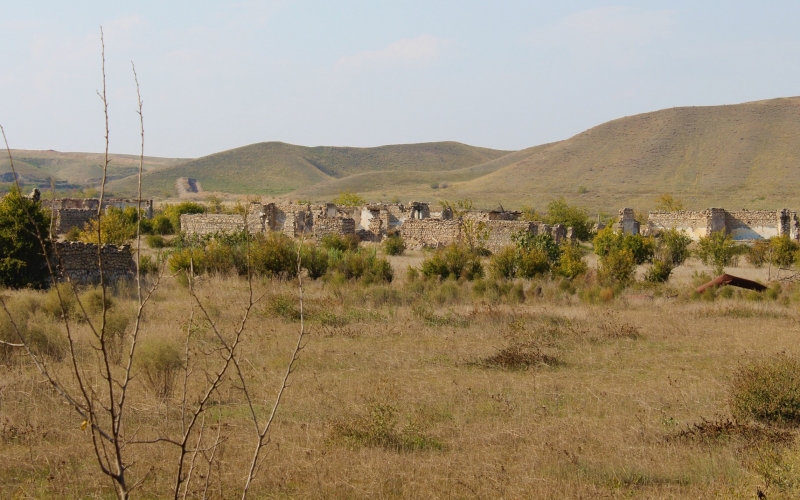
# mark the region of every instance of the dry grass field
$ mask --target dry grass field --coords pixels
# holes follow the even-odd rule
[[[800,459],[791,429],[728,423],[731,376],[740,365],[765,354],[800,354],[800,301],[793,285],[764,296],[693,297],[690,292],[693,267],[684,268],[667,287],[632,289],[592,304],[578,284],[556,281],[524,282],[523,294],[488,281],[475,283],[408,281],[403,270],[421,258],[415,254],[393,259],[399,278],[389,285],[307,282],[303,316],[310,333],[276,418],[250,497],[256,498],[755,498],[759,488],[770,498],[796,498],[800,490]],[[112,498],[111,481],[99,472],[89,430],[81,430],[81,420],[20,352],[6,348],[0,373],[0,498]],[[257,437],[240,379],[231,370],[204,415],[200,448],[186,498],[240,498]],[[264,280],[254,284],[257,294],[263,293],[245,329],[238,360],[257,414],[262,419],[271,409],[300,328],[296,283]],[[190,408],[222,362],[212,329],[191,299],[185,279],[165,279],[144,314],[142,346],[171,343],[183,356],[188,337],[190,367],[186,392]],[[176,371],[171,394],[159,397],[144,368],[136,367],[124,431],[127,438],[145,441],[180,435],[184,372]],[[178,452],[173,445],[162,443],[128,445],[125,451],[133,478],[143,480],[133,496],[162,499],[173,495]],[[199,278],[194,288],[223,337],[231,339],[247,303],[248,283],[239,277]],[[61,339],[51,292],[2,292],[8,307],[30,331]],[[88,381],[97,375],[87,324],[76,323],[77,355]],[[71,390],[76,390],[63,344],[56,339],[47,358],[51,370]],[[135,314],[135,289],[123,285],[113,292],[111,319]],[[764,278],[765,270],[735,269],[734,273]],[[90,306],[98,296],[88,289],[82,297]]]

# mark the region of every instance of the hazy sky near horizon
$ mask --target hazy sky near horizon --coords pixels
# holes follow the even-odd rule
[[[130,61],[135,61],[143,97],[148,156],[195,157],[260,141],[281,141],[304,145],[366,146],[447,140],[500,149],[519,149],[569,137],[590,127],[615,118],[669,107],[728,104],[800,94],[800,1],[650,1],[394,0],[106,1],[32,1],[3,3],[0,20],[0,124],[4,126],[12,148],[100,152],[103,147],[103,109],[95,91],[101,87],[99,26],[105,30],[112,152],[137,153],[139,148],[138,120]]]

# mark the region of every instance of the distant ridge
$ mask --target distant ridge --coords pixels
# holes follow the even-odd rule
[[[469,197],[486,207],[502,201],[505,207],[529,205],[542,209],[549,200],[562,196],[571,202],[602,211],[609,211],[626,206],[641,209],[653,209],[657,195],[667,192],[681,198],[688,208],[705,208],[711,206],[758,209],[783,207],[800,209],[800,97],[791,97],[723,106],[673,108],[614,120],[595,127],[564,141],[518,151],[464,171],[408,173],[393,179],[394,188],[376,178],[352,177],[311,186],[292,195],[304,198],[323,199],[340,190],[355,188],[368,198],[386,198],[402,191],[402,199],[455,199]],[[449,183],[446,189],[432,189],[429,183]],[[481,173],[470,178],[468,170]]]
[[[442,142],[384,146],[369,148],[339,147],[306,147],[277,142],[263,142],[221,152],[148,174],[142,179],[145,191],[160,196],[174,195],[173,187],[177,178],[196,178],[206,191],[266,195],[283,195],[309,186],[355,175],[371,172],[448,171],[485,163],[505,155],[509,152],[471,146],[454,142]],[[130,191],[133,187],[133,179],[113,183],[113,191]]]
[[[371,201],[410,200],[473,199],[477,205],[513,208],[529,205],[540,209],[557,196],[594,210],[610,212],[627,205],[641,211],[653,208],[658,194],[669,193],[683,200],[687,208],[698,209],[714,206],[736,209],[782,208],[800,209],[797,180],[800,176],[800,97],[789,97],[733,105],[673,108],[622,118],[601,124],[566,140],[512,152],[475,147],[455,142],[392,145],[373,148],[306,147],[277,142],[265,142],[225,151],[194,160],[151,159],[143,181],[146,196],[160,198],[177,196],[176,181],[182,178],[195,178],[206,192],[278,196],[315,201],[328,200],[345,190],[355,191]],[[133,194],[136,185],[131,158],[121,157],[111,164],[120,178],[110,183],[112,193],[122,195]],[[21,154],[19,162],[22,175],[58,168],[58,157],[40,161]],[[98,175],[86,165],[98,162],[92,158],[60,171],[81,173],[64,177],[90,179]],[[34,152],[38,155],[82,155],[77,153]]]

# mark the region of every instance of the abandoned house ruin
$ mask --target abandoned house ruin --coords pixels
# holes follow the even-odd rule
[[[74,198],[63,198],[52,200],[42,199],[41,202],[44,209],[52,212],[54,233],[59,234],[64,234],[75,228],[82,229],[88,222],[97,218],[98,208],[101,204],[99,199],[91,198],[86,199]],[[141,207],[145,218],[153,218],[153,200],[120,199],[116,198],[104,198],[102,202],[102,210],[106,210],[110,207],[122,209],[129,207]]]
[[[787,209],[775,210],[748,210],[730,211],[720,208],[711,208],[700,211],[649,211],[646,227],[640,229],[640,223],[636,220],[633,209],[626,208],[619,211],[619,216],[614,228],[629,234],[636,234],[640,232],[648,234],[658,234],[661,230],[674,229],[686,232],[694,241],[716,232],[723,232],[730,235],[736,240],[746,240],[767,239],[774,236],[787,236],[795,240],[800,239],[800,224],[796,212]]]
[[[452,210],[446,209],[439,213],[432,213],[428,203],[413,201],[406,204],[370,204],[360,207],[339,207],[331,203],[315,205],[311,204],[299,204],[251,203],[246,215],[216,214],[186,214],[181,216],[181,230],[189,235],[203,236],[217,234],[227,234],[246,230],[252,234],[263,234],[271,232],[280,232],[289,236],[303,236],[318,240],[329,234],[346,235],[357,235],[361,241],[379,242],[391,234],[401,234],[409,248],[440,248],[467,238],[465,227],[477,228],[479,224],[486,237],[484,244],[488,250],[495,252],[514,243],[513,236],[520,232],[551,235],[557,243],[567,239],[574,240],[574,231],[561,225],[550,226],[546,224],[520,220],[521,212],[505,211],[500,207],[494,210],[481,211],[477,210],[467,212],[455,219]]]
[[[64,281],[68,280],[80,284],[96,284],[100,282],[100,268],[98,264],[98,248],[96,244],[80,242],[57,242],[55,247],[58,266],[59,280]],[[115,245],[105,244],[100,247],[100,257],[102,261],[104,281],[110,284],[123,279],[128,279],[135,276],[136,265],[129,244],[119,247]]]

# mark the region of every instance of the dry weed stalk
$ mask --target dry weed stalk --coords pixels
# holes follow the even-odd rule
[[[176,438],[161,436],[151,439],[138,439],[136,429],[128,435],[125,428],[127,403],[134,378],[134,363],[142,329],[144,310],[165,276],[164,265],[151,285],[145,293],[140,269],[141,243],[141,212],[144,141],[143,103],[135,66],[131,63],[136,87],[141,139],[138,178],[136,245],[136,284],[137,306],[135,320],[126,359],[114,361],[108,330],[109,292],[102,255],[102,225],[97,223],[97,259],[102,303],[99,326],[90,316],[80,297],[77,285],[67,273],[64,277],[79,309],[80,319],[86,323],[92,335],[96,366],[78,356],[78,341],[75,336],[66,300],[58,286],[59,274],[51,258],[48,242],[54,241],[52,217],[49,236],[42,235],[26,205],[26,216],[34,228],[46,262],[52,285],[55,290],[67,339],[71,378],[77,397],[48,369],[47,360],[34,352],[8,308],[5,299],[0,294],[0,304],[20,342],[0,341],[5,346],[22,349],[53,388],[76,410],[83,420],[81,427],[90,431],[94,453],[100,470],[111,479],[117,498],[126,499],[147,478],[149,471],[133,480],[127,472],[134,464],[128,453],[128,446],[167,443],[179,448],[173,494],[176,500],[187,497],[198,459],[201,455],[207,467],[202,494],[206,497],[211,486],[211,474],[218,448],[224,439],[221,432],[222,422],[217,418],[215,438],[206,444],[206,411],[233,366],[250,411],[256,438],[255,448],[242,491],[242,499],[246,498],[256,474],[263,449],[269,442],[269,432],[303,346],[305,337],[303,283],[301,275],[301,244],[298,248],[297,261],[300,310],[300,331],[268,418],[263,422],[258,418],[250,388],[237,356],[247,323],[254,306],[263,298],[266,292],[256,297],[253,286],[253,274],[250,270],[249,238],[247,249],[248,273],[248,303],[231,339],[226,339],[196,291],[192,262],[188,276],[191,305],[184,349],[183,393],[180,402],[180,436]],[[193,371],[190,356],[195,307],[201,311],[204,319],[211,326],[220,347],[216,352],[223,352],[222,361],[194,404],[189,403],[188,388]],[[101,26],[102,90],[97,92],[103,105],[105,128],[104,160],[97,219],[101,220],[109,162],[109,122],[105,64],[105,45]],[[5,131],[0,126],[18,190],[20,189]],[[54,245],[53,254],[61,265],[58,247]],[[98,374],[102,388],[94,386],[93,381]],[[247,216],[245,212],[245,231],[247,235]]]

